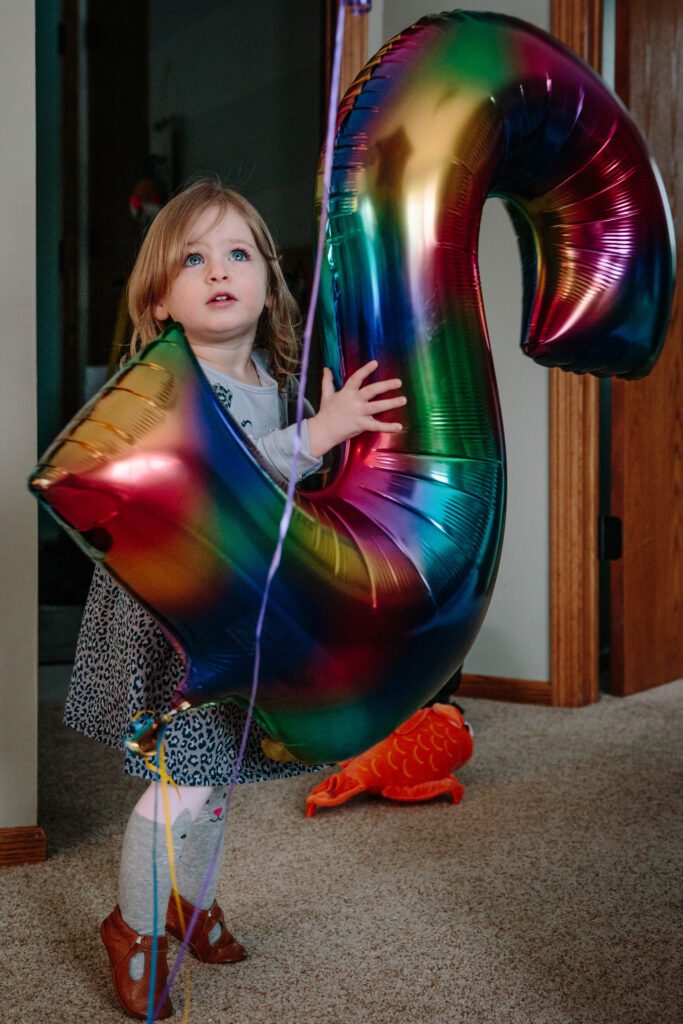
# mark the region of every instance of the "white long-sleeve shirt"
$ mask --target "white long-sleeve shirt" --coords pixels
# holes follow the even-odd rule
[[[253,350],[252,359],[260,381],[260,385],[252,385],[235,379],[200,360],[200,366],[220,401],[270,464],[285,478],[289,478],[296,433],[296,423],[288,424],[289,408],[287,396],[278,391],[277,383],[268,370],[267,354],[259,350]],[[297,476],[299,480],[318,470],[322,465],[323,459],[311,456],[308,428],[304,418],[301,431],[301,450],[299,456]],[[312,405],[305,401],[305,416],[314,415]],[[291,393],[296,397],[296,386]]]

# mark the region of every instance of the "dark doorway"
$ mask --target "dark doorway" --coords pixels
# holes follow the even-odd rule
[[[60,179],[53,226],[45,226],[43,249],[52,264],[59,263],[54,316],[39,334],[39,363],[55,387],[41,396],[42,448],[114,371],[131,335],[124,288],[145,228],[154,213],[182,183],[199,174],[217,175],[247,196],[261,210],[280,247],[290,286],[305,308],[312,269],[314,229],[314,187],[323,129],[328,5],[299,1],[210,0],[193,6],[181,0],[125,0],[112,6],[88,0],[40,0],[43,52],[58,54],[50,75],[38,91],[38,126],[55,126],[38,144],[39,173]],[[71,662],[93,565],[47,515],[41,515],[39,569],[41,616],[41,663]]]

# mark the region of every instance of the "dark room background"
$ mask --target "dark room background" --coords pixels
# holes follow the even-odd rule
[[[38,315],[39,445],[41,452],[82,404],[111,374],[129,334],[124,288],[144,230],[155,210],[186,180],[200,174],[216,175],[246,195],[262,213],[279,246],[290,287],[304,307],[311,273],[314,226],[313,195],[323,129],[327,47],[333,3],[314,0],[205,0],[199,5],[180,0],[149,0],[108,4],[90,0],[37,0],[38,215],[38,262],[41,300]],[[42,663],[70,661],[92,565],[48,516],[40,512],[40,642]]]

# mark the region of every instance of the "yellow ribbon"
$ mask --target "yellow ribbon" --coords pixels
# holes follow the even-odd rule
[[[163,736],[159,743],[156,754],[143,755],[146,765],[150,771],[158,775],[161,783],[162,796],[164,809],[165,829],[173,897],[175,900],[182,931],[184,935],[186,926],[179,893],[175,865],[175,857],[172,834],[170,806],[168,796],[168,788],[170,784],[178,792],[178,786],[166,769]],[[189,1024],[189,1018],[191,998],[191,965],[187,957],[184,967],[184,1008],[182,1024]],[[132,720],[133,722],[147,712],[141,711]],[[154,764],[153,759],[158,753],[159,765]]]

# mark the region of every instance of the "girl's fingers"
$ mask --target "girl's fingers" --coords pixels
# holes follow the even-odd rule
[[[403,396],[394,398],[370,402],[367,403],[366,410],[370,414],[374,415],[378,413],[404,406],[408,400]]]
[[[346,381],[346,386],[350,386],[360,388],[362,382],[374,372],[378,366],[377,360],[371,360],[352,374]]]
[[[399,378],[380,381],[367,385],[363,388],[363,398],[372,399],[378,395],[390,390],[394,390],[402,386],[402,382]]]
[[[367,425],[363,429],[365,430],[379,432],[399,432],[404,429],[403,424],[394,422],[388,423],[370,417],[367,421]]]
[[[327,367],[324,367],[321,386],[321,400],[331,397],[335,392],[333,377],[331,369]]]

